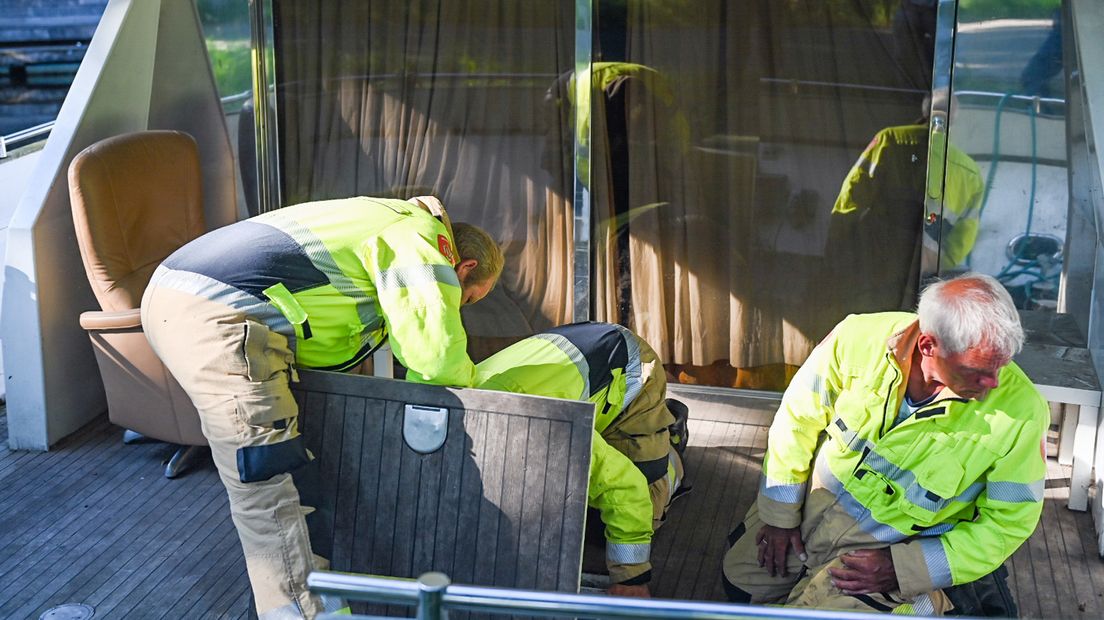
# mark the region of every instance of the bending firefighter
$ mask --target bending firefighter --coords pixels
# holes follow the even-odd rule
[[[310,618],[340,605],[311,594],[305,587],[308,572],[327,563],[312,553],[305,517],[312,509],[303,505],[291,474],[314,459],[304,446],[289,382],[297,380],[295,365],[332,370],[350,370],[388,338],[395,355],[408,369],[407,380],[457,386],[472,386],[476,369],[466,353],[467,338],[460,322],[459,306],[480,300],[494,285],[502,269],[503,253],[484,231],[462,224],[451,226],[440,202],[431,196],[404,200],[360,197],[290,206],[215,230],[183,246],[156,269],[142,301],[142,322],[151,345],[195,404],[216,465],[229,496],[231,512],[242,544],[259,618]]]
[[[595,419],[588,504],[600,512],[606,535],[606,560],[612,584],[610,594],[648,597],[651,574],[650,554],[653,532],[665,519],[666,511],[683,481],[683,468],[680,454],[686,443],[686,408],[681,402],[665,400],[666,384],[664,369],[651,347],[631,331],[618,325],[602,323],[579,323],[558,327],[530,337],[503,350],[478,364],[477,388],[595,402]]]

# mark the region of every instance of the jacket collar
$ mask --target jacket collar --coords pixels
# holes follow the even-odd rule
[[[446,230],[448,236],[448,240],[452,247],[453,251],[453,255],[452,266],[455,267],[460,260],[459,253],[456,246],[455,237],[450,220],[441,201],[434,196],[417,196],[419,197],[410,198],[408,202],[422,209],[430,214],[441,222]]]
[[[894,334],[887,341],[888,351],[894,358],[902,372],[903,378],[900,397],[903,398],[908,385],[908,378],[912,370],[911,366],[913,358],[913,353],[917,347],[920,334],[919,320],[916,319]],[[948,387],[944,386],[929,405],[948,399],[965,400]]]

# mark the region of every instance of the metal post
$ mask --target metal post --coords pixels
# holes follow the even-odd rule
[[[575,17],[574,126],[574,221],[573,230],[574,242],[573,263],[573,309],[572,317],[575,322],[590,319],[591,261],[591,172],[591,92],[592,20],[593,0],[575,0]]]
[[[271,9],[267,0],[249,0],[251,27],[251,52],[257,176],[257,194],[259,212],[271,211],[281,206],[278,159],[275,120],[274,68],[270,65],[275,62],[273,44],[269,36]]]
[[[447,620],[447,614],[443,605],[443,598],[450,581],[446,574],[438,572],[431,572],[421,575],[418,580],[419,592],[418,597],[417,620]]]

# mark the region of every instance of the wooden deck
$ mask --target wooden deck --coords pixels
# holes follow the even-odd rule
[[[94,606],[97,618],[247,618],[248,582],[223,490],[209,461],[176,481],[163,478],[160,464],[170,451],[162,444],[122,445],[122,431],[101,418],[46,453],[12,452],[0,443],[0,618],[34,618],[64,602]],[[764,401],[739,410],[695,402],[686,462],[694,490],[676,503],[656,540],[653,594],[660,597],[724,600],[718,575],[725,537],[754,498],[771,405]],[[1104,615],[1104,564],[1094,553],[1091,517],[1065,509],[1070,472],[1052,461],[1043,521],[1029,542],[1015,554],[1009,566],[1022,615],[1031,618],[1098,618]],[[6,417],[0,414],[0,439],[6,439]]]

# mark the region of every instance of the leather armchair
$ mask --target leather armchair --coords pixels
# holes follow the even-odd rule
[[[196,144],[188,134],[174,131],[142,131],[101,140],[78,154],[69,167],[68,177],[75,230],[86,274],[102,310],[81,313],[80,323],[91,339],[106,392],[110,422],[129,430],[124,439],[142,436],[182,446],[167,463],[165,473],[170,479],[182,473],[198,454],[196,447],[208,445],[201,430],[199,416],[186,393],[159,360],[143,334],[140,315],[141,298],[154,270],[172,251],[205,232],[201,172]]]

